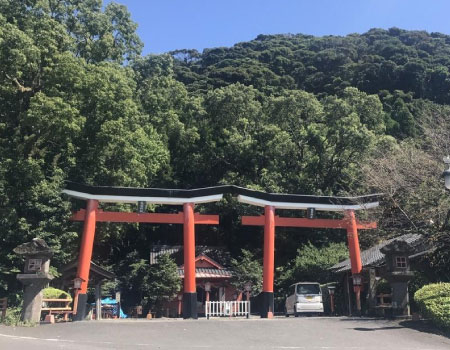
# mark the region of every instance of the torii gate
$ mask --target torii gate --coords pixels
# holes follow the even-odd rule
[[[68,182],[63,193],[75,198],[86,200],[86,209],[81,209],[72,216],[71,221],[85,221],[81,241],[77,272],[77,278],[81,279],[81,288],[76,290],[74,305],[75,320],[84,320],[89,277],[90,263],[92,255],[96,223],[101,222],[164,223],[183,224],[184,258],[184,272],[183,317],[197,319],[197,301],[195,267],[195,224],[206,224],[219,225],[219,215],[204,215],[194,212],[195,203],[205,203],[219,201],[222,197],[221,188],[189,190],[148,189],[90,186]],[[183,205],[183,211],[176,214],[158,213],[105,212],[97,208],[99,202],[126,203],[147,203],[173,205]]]
[[[225,193],[237,194],[240,202],[265,207],[265,215],[257,217],[242,217],[243,225],[257,225],[264,226],[264,281],[263,286],[264,306],[260,317],[273,317],[273,287],[275,226],[327,228],[346,228],[352,268],[353,280],[359,275],[362,269],[357,230],[375,228],[376,223],[358,223],[355,218],[354,210],[377,207],[379,194],[359,197],[337,197],[278,194],[266,193],[228,185],[188,190],[91,186],[68,182],[62,193],[86,201],[86,209],[82,209],[73,215],[71,220],[84,222],[77,272],[77,277],[81,279],[81,288],[77,290],[74,302],[75,319],[84,319],[90,264],[92,254],[96,222],[127,222],[183,224],[184,256],[185,276],[184,281],[183,318],[197,318],[195,266],[195,224],[219,224],[219,215],[204,215],[193,212],[195,204],[220,201]],[[105,212],[97,208],[99,202],[120,203],[135,203],[139,205],[147,203],[183,206],[183,211],[176,214]],[[282,209],[309,209],[346,212],[343,220],[291,218],[275,217],[275,208]],[[360,309],[359,297],[360,285],[354,285],[358,309]]]
[[[361,312],[360,294],[362,285],[361,280],[362,265],[358,235],[358,229],[376,229],[376,222],[363,223],[356,220],[354,210],[374,208],[378,205],[379,194],[359,197],[338,197],[272,194],[246,190],[244,195],[239,195],[238,200],[244,203],[264,207],[264,215],[258,216],[242,216],[242,225],[264,226],[263,277],[263,304],[261,312],[261,318],[272,318],[274,310],[274,296],[273,292],[274,276],[275,227],[298,227],[346,229],[354,288],[357,310]],[[275,209],[311,210],[312,218],[290,218],[275,216]],[[344,212],[344,219],[315,219],[315,210],[326,211],[339,211]]]

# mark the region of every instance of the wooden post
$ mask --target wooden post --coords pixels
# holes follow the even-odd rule
[[[101,280],[96,284],[95,289],[96,307],[96,320],[100,320],[102,319],[101,300],[101,290],[102,282]]]
[[[182,299],[180,298],[178,298],[178,317],[181,317],[182,313]]]
[[[330,301],[331,315],[334,315],[335,311],[334,300],[334,295],[330,294]]]
[[[361,290],[360,286],[354,286],[355,295],[356,299],[356,306],[358,314],[357,316],[361,316],[361,296],[360,294]]]
[[[369,285],[368,296],[369,308],[370,314],[375,314],[376,298],[376,285],[377,287],[376,278],[376,272],[375,268],[370,268],[369,271]]]
[[[7,298],[1,298],[0,300],[1,318],[1,322],[3,322],[6,317],[7,305]]]
[[[346,271],[345,276],[345,289],[347,297],[348,305],[348,316],[352,316],[352,307],[350,291],[348,274]]]

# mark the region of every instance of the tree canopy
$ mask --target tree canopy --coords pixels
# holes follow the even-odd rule
[[[43,238],[55,252],[52,262],[57,268],[77,257],[81,225],[68,221],[71,211],[84,205],[60,194],[66,180],[96,185],[183,188],[204,187],[227,183],[273,192],[327,195],[344,195],[384,192],[386,197],[379,211],[373,213],[380,219],[380,230],[360,236],[363,247],[402,232],[423,232],[440,245],[432,261],[442,276],[449,276],[448,235],[449,199],[439,181],[440,159],[448,151],[450,88],[450,35],[398,29],[372,29],[362,34],[317,37],[300,34],[260,35],[253,40],[228,47],[206,49],[202,52],[186,49],[159,55],[141,56],[142,44],[136,32],[137,26],[124,6],[111,2],[103,8],[101,0],[0,0],[0,296],[7,295],[14,301],[20,290],[14,275],[21,269],[20,259],[11,252],[14,247],[35,237]],[[122,224],[98,224],[93,259],[123,276],[129,267],[134,271],[121,282],[124,289],[142,280],[151,244],[181,244],[181,227]],[[228,197],[214,205],[198,207],[200,211],[221,211],[221,225],[215,229],[198,228],[197,244],[224,246],[237,261],[249,261],[250,255],[261,258],[262,237],[259,229],[239,225],[239,215],[259,210],[236,204],[234,199]],[[297,277],[303,273],[304,256],[318,257],[330,247],[330,255],[341,257],[339,242],[345,241],[345,232],[280,229],[277,233],[277,266],[293,268],[285,276]],[[102,209],[133,210],[132,206],[103,204]],[[148,210],[172,212],[173,208],[151,206]]]

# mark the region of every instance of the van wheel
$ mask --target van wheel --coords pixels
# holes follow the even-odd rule
[[[289,317],[290,316],[288,312],[286,306],[285,308],[285,317]]]
[[[295,317],[299,317],[299,314],[296,309],[296,305],[294,308],[294,315]]]

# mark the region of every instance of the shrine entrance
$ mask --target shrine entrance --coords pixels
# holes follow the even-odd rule
[[[311,196],[291,194],[274,194],[251,190],[234,186],[221,186],[188,190],[149,188],[136,188],[91,186],[68,182],[63,194],[86,201],[86,209],[81,209],[72,216],[72,221],[84,221],[77,271],[77,277],[82,283],[75,293],[76,307],[74,320],[84,320],[90,265],[97,222],[122,222],[168,224],[183,224],[184,269],[183,318],[197,318],[197,298],[195,268],[195,224],[219,225],[219,215],[206,215],[193,212],[196,204],[220,201],[225,193],[237,195],[238,201],[247,204],[264,207],[264,216],[242,216],[242,225],[264,226],[263,306],[261,312],[261,318],[273,318],[274,306],[273,294],[275,247],[275,226],[346,229],[350,256],[357,309],[360,310],[361,272],[362,268],[358,235],[358,229],[369,229],[376,228],[376,223],[361,223],[355,219],[355,210],[368,209],[378,206],[379,195],[351,197]],[[105,212],[98,208],[99,202],[116,203],[137,203],[138,213],[122,212]],[[176,214],[150,213],[144,212],[146,203],[183,206],[183,211]],[[286,218],[275,216],[275,209],[307,210],[309,218]],[[343,219],[315,219],[315,211],[336,211],[344,213]]]

